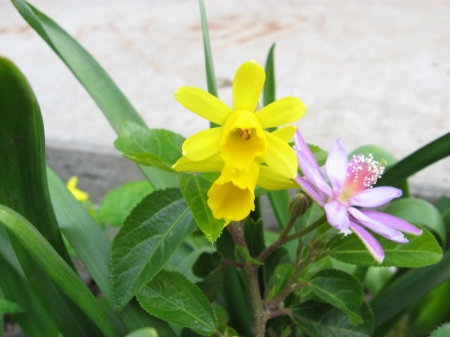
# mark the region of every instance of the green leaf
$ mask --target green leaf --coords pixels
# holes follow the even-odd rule
[[[0,203],[10,207],[30,221],[69,265],[73,265],[65,246],[58,228],[51,202],[47,184],[45,157],[44,133],[41,113],[33,92],[27,81],[20,71],[8,60],[0,57],[0,100],[1,104],[0,115],[2,122],[0,126],[0,174],[2,181],[0,188]],[[66,336],[99,335],[100,331],[80,308],[62,292],[41,267],[33,261],[29,253],[14,236],[10,236],[10,240],[23,270],[29,280],[33,280],[30,284],[47,312],[52,317],[60,332]],[[73,317],[72,322],[67,322],[66,317]],[[52,301],[47,300],[52,297]]]
[[[68,67],[90,95],[108,120],[116,133],[119,133],[122,125],[128,121],[146,127],[144,122],[137,112],[110,77],[95,59],[74,39],[63,30],[57,23],[34,7],[23,0],[12,0],[13,4],[22,16],[30,25],[47,43]],[[140,166],[141,170],[156,188],[163,188],[172,186],[176,186],[177,181],[173,174],[166,173],[154,168]]]
[[[364,292],[362,284],[354,277],[340,270],[335,270],[330,269],[320,271],[311,277],[308,287],[312,290],[321,301],[330,304],[349,315],[350,320],[352,324],[362,324],[362,319],[355,314],[362,305]]]
[[[64,234],[101,290],[110,305],[113,304],[110,286],[110,257],[111,243],[94,220],[90,216],[85,208],[74,197],[68,190],[66,186],[50,168],[47,168],[47,172],[52,199],[59,225]],[[147,314],[139,305],[136,301],[132,301],[118,314],[126,326],[129,332],[145,326],[153,326],[163,337],[175,337],[175,334],[167,323]]]
[[[192,268],[195,263],[200,255],[204,253],[211,253],[215,251],[214,247],[208,243],[209,246],[202,247],[192,250],[189,254],[185,255],[179,264],[175,267],[171,265],[167,265],[165,269],[172,271],[176,271],[184,275],[187,279],[193,283],[202,280],[193,273]]]
[[[114,143],[115,147],[120,151],[123,152],[125,157],[142,165],[149,166],[154,166],[160,169],[171,172],[176,172],[172,169],[172,165],[182,156],[181,148],[185,138],[180,135],[165,129],[150,129],[131,122],[126,122],[122,127],[119,136]]]
[[[354,233],[345,237],[332,247],[332,257],[347,263],[363,266],[378,266],[387,267],[392,266],[413,268],[427,266],[439,262],[442,257],[442,250],[433,235],[424,228],[422,236],[405,235],[410,242],[406,244],[400,244],[389,240],[376,234],[373,234],[382,247],[385,253],[385,258],[382,264],[378,265],[360,239]]]
[[[403,198],[401,199],[395,200],[390,203],[383,210],[383,212],[396,216],[410,222],[418,223],[424,226],[429,230],[437,234],[437,237],[443,245],[443,247],[446,247],[447,239],[447,235],[445,225],[441,216],[441,215],[434,205],[424,200],[412,198]]]
[[[252,218],[247,218],[243,226],[244,236],[246,242],[251,256],[256,258],[265,249],[264,232],[262,218],[255,222]]]
[[[144,328],[137,330],[132,332],[132,333],[126,335],[125,337],[158,337],[158,334],[155,329],[151,328]]]
[[[375,317],[375,328],[379,329],[386,323],[421,298],[431,290],[450,278],[450,251],[447,251],[440,262],[434,265],[423,268],[409,270],[391,282],[385,287],[372,299],[371,304]]]
[[[157,190],[144,199],[131,213],[113,241],[111,261],[113,298],[115,306],[120,309],[148,282],[160,271],[169,260],[171,256],[184,240],[195,228],[195,223],[183,197],[178,189]]]
[[[390,186],[402,181],[415,173],[432,164],[450,155],[450,133],[447,134],[439,138],[424,146],[386,170],[381,179],[378,179],[377,186]]]
[[[368,305],[364,302],[359,309],[358,314],[363,321],[363,324],[352,325],[346,314],[328,304],[323,304],[319,302],[311,301],[292,307],[293,316],[294,320],[308,335],[316,337],[359,337],[372,336],[373,326],[374,326],[373,315]]]
[[[30,283],[26,279],[9,242],[8,236],[4,227],[0,225],[0,239],[7,239],[0,241],[0,268],[1,272],[0,283],[0,288],[5,298],[10,300],[20,305],[27,314],[17,315],[13,318],[20,326],[22,331],[25,336],[42,337],[57,337],[59,334],[57,329],[52,320],[44,309],[36,295],[31,287]],[[7,253],[11,250],[12,254]]]
[[[201,278],[205,278],[213,270],[222,265],[223,255],[218,252],[209,253],[205,252],[200,255],[195,263],[192,268],[194,275],[195,275]]]
[[[200,11],[201,23],[202,27],[203,39],[204,50],[206,71],[208,92],[218,98],[218,94],[214,69],[210,41],[209,34],[206,11],[203,0],[199,0]]]
[[[6,206],[0,205],[0,221],[18,240],[27,250],[37,264],[44,270],[69,298],[70,298],[89,316],[102,332],[106,336],[118,336],[114,328],[106,315],[100,308],[97,303],[95,298],[87,287],[75,272],[60,256],[35,227],[19,214]]]
[[[268,284],[273,276],[275,272],[277,266],[281,264],[290,262],[288,255],[288,251],[283,247],[281,247],[277,249],[265,259],[263,271],[264,271],[264,280],[265,284]]]
[[[324,150],[318,146],[311,144],[307,144],[309,148],[310,149],[319,165],[319,166],[323,166],[325,163],[328,156],[328,152]]]
[[[268,54],[265,67],[266,78],[263,89],[263,106],[266,106],[274,102],[276,98],[276,81],[275,76],[274,53],[276,44],[274,43],[271,47]]]
[[[162,271],[153,278],[140,292],[137,296],[139,302],[143,308],[153,315],[176,325],[186,327],[204,335],[211,335],[218,327],[218,323],[214,312],[209,302],[198,287],[191,283],[182,275],[176,272]]]
[[[279,229],[282,230],[288,221],[290,216],[288,210],[289,198],[289,194],[287,190],[281,190],[277,191],[272,191],[268,192],[268,197],[272,208],[278,222]]]
[[[430,336],[431,337],[446,337],[450,336],[450,323],[447,323],[433,331]]]
[[[98,211],[101,222],[117,227],[121,226],[131,211],[143,198],[154,190],[152,185],[147,181],[135,181],[133,182],[129,182],[109,191],[102,201]]]
[[[219,220],[214,218],[211,210],[207,204],[207,193],[213,182],[217,177],[217,174],[213,173],[194,174],[184,173],[179,173],[180,187],[184,197],[193,215],[198,226],[202,231],[210,242],[214,243],[221,234],[226,222],[222,219]]]
[[[267,296],[266,301],[275,299],[285,287],[293,274],[295,270],[294,266],[291,264],[282,264],[277,266],[269,282],[268,286],[270,290]]]
[[[0,298],[0,314],[15,314],[24,313],[25,311],[20,305],[14,302],[4,299]]]

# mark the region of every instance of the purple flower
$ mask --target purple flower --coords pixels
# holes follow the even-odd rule
[[[380,244],[364,227],[392,241],[403,243],[409,242],[400,231],[415,235],[421,235],[422,231],[406,221],[391,215],[377,211],[360,209],[355,207],[377,207],[385,204],[393,199],[401,196],[401,190],[393,187],[372,187],[383,172],[384,168],[370,154],[367,158],[361,154],[348,161],[346,152],[340,139],[336,140],[329,153],[326,163],[326,171],[332,187],[326,182],[318,165],[312,153],[297,129],[295,136],[295,144],[294,149],[297,155],[299,166],[305,177],[298,175],[295,179],[296,183],[322,207],[325,211],[327,219],[331,226],[343,231],[351,230],[358,236],[378,263],[382,262],[384,258],[384,253]]]

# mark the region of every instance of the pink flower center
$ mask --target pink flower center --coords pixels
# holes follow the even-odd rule
[[[357,195],[366,189],[372,187],[382,175],[384,171],[384,167],[379,162],[374,160],[371,154],[366,158],[362,153],[353,157],[348,164],[347,171],[347,177],[340,200],[344,201],[351,197]]]

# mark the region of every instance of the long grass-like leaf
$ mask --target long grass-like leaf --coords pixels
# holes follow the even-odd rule
[[[380,180],[377,182],[377,186],[383,186],[394,185],[398,183],[428,166],[450,155],[450,133],[447,134],[435,140],[416,151],[387,169]]]
[[[3,205],[0,205],[0,221],[18,240],[21,243],[36,262],[69,297],[89,316],[103,333],[107,337],[114,337],[118,335],[108,318],[98,305],[95,298],[79,276],[75,272],[61,257],[34,226],[25,218],[11,209]]]
[[[11,0],[21,15],[30,25],[47,43],[68,67],[94,100],[110,123],[116,133],[119,133],[124,122],[129,121],[146,127],[145,123],[137,112],[110,77],[95,59],[74,39],[55,22],[43,13],[23,0]],[[178,181],[175,174],[162,171],[156,168],[140,166],[140,168],[152,184],[157,188],[163,188],[173,186],[177,186]]]

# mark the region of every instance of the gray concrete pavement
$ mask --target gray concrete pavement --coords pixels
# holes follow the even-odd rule
[[[249,0],[206,0],[214,60],[222,99],[229,103],[231,99],[230,84],[236,69],[243,62],[253,58],[263,65],[271,43],[276,42],[277,97],[292,95],[301,98],[310,109],[298,125],[308,141],[328,149],[336,138],[341,138],[349,152],[359,145],[377,144],[391,151],[399,159],[450,130],[450,1],[400,0],[396,1],[282,0],[253,1]],[[196,0],[143,1],[91,0],[30,0],[34,5],[54,19],[81,43],[103,65],[151,127],[164,127],[188,136],[206,127],[209,123],[183,109],[173,98],[173,92],[182,85],[192,85],[206,88],[199,12]],[[8,0],[0,0],[0,53],[14,61],[29,79],[38,97],[44,117],[47,141],[51,148],[76,150],[72,153],[86,152],[117,154],[112,145],[115,135],[98,108],[64,65],[20,16]],[[411,178],[414,193],[429,197],[438,194],[450,194],[450,159],[445,159]],[[81,187],[90,190],[87,176],[80,179]]]

